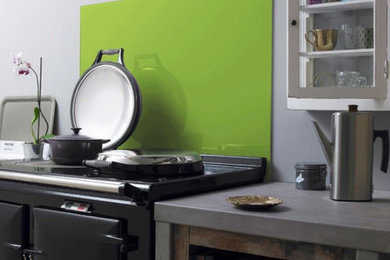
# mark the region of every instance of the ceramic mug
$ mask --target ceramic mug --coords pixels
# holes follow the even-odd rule
[[[315,30],[310,30],[305,34],[305,38],[309,44],[310,43],[313,46],[316,51],[320,51],[333,50],[335,47],[337,41],[338,31],[337,29],[313,29]]]

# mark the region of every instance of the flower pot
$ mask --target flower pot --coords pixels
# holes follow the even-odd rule
[[[42,143],[35,144],[31,143],[25,143],[23,149],[24,147],[24,153],[26,158],[37,158],[42,159],[43,157],[44,145],[46,144]]]

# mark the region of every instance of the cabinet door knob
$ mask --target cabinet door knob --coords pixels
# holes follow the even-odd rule
[[[292,27],[293,26],[297,25],[297,22],[294,18],[291,22]]]

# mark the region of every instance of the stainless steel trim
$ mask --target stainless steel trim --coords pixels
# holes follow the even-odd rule
[[[136,188],[141,190],[148,191],[150,186],[150,184],[149,184],[134,183],[130,184],[130,185]]]
[[[201,154],[201,157],[204,163],[206,163],[216,165],[237,166],[241,167],[245,166],[250,167],[264,167],[266,166],[266,162],[265,158],[259,157],[236,156],[217,155],[209,154],[208,154]]]
[[[74,188],[92,191],[108,192],[109,193],[120,194],[121,187],[124,187],[124,182],[116,181],[112,181],[92,179],[88,180],[88,179],[73,177],[58,175],[46,175],[30,173],[25,173],[9,171],[0,171],[0,179],[19,181],[32,183],[53,185],[63,187]]]

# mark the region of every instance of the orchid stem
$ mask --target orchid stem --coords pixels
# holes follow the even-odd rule
[[[37,133],[36,137],[34,141],[37,143],[39,143],[40,139],[40,122],[41,114],[46,126],[45,136],[47,134],[48,130],[49,127],[48,122],[43,113],[41,107],[41,102],[42,76],[42,57],[40,57],[40,62],[39,73],[39,77],[37,73],[32,67],[30,68],[33,72],[36,78],[37,84],[37,101],[39,113],[38,116]]]
[[[41,107],[41,95],[42,77],[42,57],[40,57],[40,66],[39,71],[40,73],[39,78],[39,82],[38,89],[39,87],[38,101],[39,115],[38,119],[37,136],[38,138],[37,143],[39,143],[40,137],[39,133],[40,131],[40,120],[41,116],[40,115],[42,114]]]

